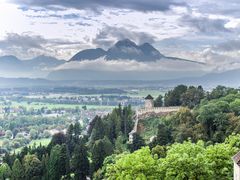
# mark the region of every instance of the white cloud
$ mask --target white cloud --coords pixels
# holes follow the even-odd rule
[[[86,60],[78,62],[76,61],[72,61],[64,64],[56,68],[55,70],[72,69],[85,70],[106,71],[112,71],[116,72],[127,71],[146,72],[153,71],[182,71],[184,72],[198,70],[203,71],[207,71],[211,70],[207,68],[207,66],[200,64],[196,63],[177,60],[172,60],[163,58],[163,59],[157,61],[151,62],[138,62],[134,60],[112,60],[108,61],[103,58],[98,58],[100,59],[92,60]]]
[[[58,58],[70,59],[74,54],[86,48],[94,48],[100,46],[106,47],[120,39],[129,38],[139,43],[145,41],[149,41],[155,44],[164,55],[184,58],[207,63],[208,67],[207,71],[211,70],[220,71],[239,67],[239,61],[240,51],[238,42],[240,29],[240,15],[239,10],[240,4],[238,0],[231,0],[227,1],[223,0],[189,0],[184,2],[189,6],[166,6],[165,11],[152,11],[153,9],[163,7],[156,1],[143,1],[148,7],[142,7],[141,0],[131,8],[125,8],[123,4],[119,9],[115,2],[107,8],[96,11],[95,12],[86,8],[88,2],[77,9],[67,1],[61,1],[67,4],[63,8],[56,7],[46,8],[42,1],[20,1],[26,4],[42,5],[41,9],[26,5],[21,10],[17,4],[10,4],[5,1],[0,1],[0,42],[8,46],[4,47],[0,45],[0,55],[11,54],[16,55],[19,57],[30,58],[37,55],[42,54],[54,56]],[[96,62],[90,61],[74,64],[70,63],[64,67],[58,68],[65,68],[68,66],[75,66],[81,68],[99,68],[109,70],[139,70],[143,71],[150,70],[169,70],[178,69],[182,70],[189,69],[202,69],[196,65],[164,61],[148,64],[131,61],[119,61],[107,62],[101,59]],[[10,43],[6,41],[8,34],[16,34],[20,35],[31,32],[43,41],[27,43]],[[163,39],[173,39],[167,43],[157,46]],[[158,4],[158,7],[149,6],[154,3]],[[63,43],[67,41],[76,43]],[[161,1],[164,2],[169,5],[168,1]],[[229,42],[223,45],[223,41]],[[49,1],[49,3],[57,1]],[[34,47],[30,47],[32,43]]]

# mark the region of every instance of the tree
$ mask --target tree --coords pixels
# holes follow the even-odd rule
[[[236,116],[239,116],[240,114],[240,99],[235,99],[234,101],[230,103],[230,109],[234,112]]]
[[[208,99],[218,99],[222,97],[227,95],[228,93],[228,88],[223,86],[218,86],[212,90],[208,97]]]
[[[154,104],[154,106],[157,107],[162,107],[163,105],[163,97],[164,96],[160,95],[155,99]]]
[[[13,134],[11,130],[7,130],[5,133],[5,137],[8,139],[11,139],[13,136]]]
[[[204,143],[203,142],[199,142],[196,144],[192,143],[188,141],[189,142],[185,142],[182,144],[173,144],[168,151],[167,154],[166,158],[160,158],[158,162],[159,166],[159,170],[161,173],[161,177],[160,175],[159,179],[182,179],[180,180],[189,179],[214,179],[212,175],[213,174],[213,170],[211,167],[211,162],[209,162],[206,158],[204,153],[205,153]]]
[[[130,131],[131,131],[133,127],[132,114],[133,114],[132,111],[130,104],[129,106],[124,107],[121,114],[123,115],[121,117],[120,115],[121,121],[121,131],[126,137]]]
[[[61,145],[65,143],[66,141],[66,136],[62,133],[56,133],[58,134],[54,134],[52,137],[51,141],[48,146],[48,150],[51,151],[52,148],[56,145]]]
[[[202,98],[203,100],[204,96],[204,93],[205,95],[203,88],[200,86],[199,85],[196,89],[194,86],[190,86],[187,90],[186,92],[181,95],[181,100],[180,98],[181,104],[184,106],[188,106],[186,107],[192,108],[199,104]]]
[[[67,166],[68,162],[67,158],[66,151],[65,152],[66,147],[65,145],[59,146],[61,145],[55,145],[52,149],[50,154],[49,163],[49,175],[50,179],[60,179],[62,176],[67,174]]]
[[[40,160],[38,159],[36,155],[26,155],[24,158],[23,162],[23,166],[25,170],[25,179],[28,180],[35,180],[40,179],[41,176],[42,178],[42,164]]]
[[[80,134],[81,136],[81,130],[82,132],[81,126],[79,122],[76,122],[74,126],[74,133],[75,139],[79,139]]]
[[[47,130],[44,130],[42,135],[44,139],[45,138],[50,138],[51,137],[51,133]]]
[[[210,139],[214,142],[222,142],[226,137],[226,130],[229,124],[229,123],[226,112],[227,114],[229,111],[229,106],[227,102],[223,101],[217,101],[216,103],[212,102],[202,106],[199,108],[198,113],[197,120],[203,125],[207,135],[208,139]]]
[[[189,138],[193,139],[197,139],[199,137],[197,136],[195,136],[196,128],[198,131],[198,135],[202,133],[200,132],[201,128],[197,128],[194,126],[197,124],[196,119],[190,109],[186,107],[182,107],[184,108],[180,108],[178,112],[171,118],[171,120],[172,128],[171,126],[172,137],[175,142],[182,142],[189,139]],[[161,132],[161,130],[158,131]]]
[[[80,142],[80,144],[75,146],[74,152],[73,155],[71,162],[72,166],[72,170],[73,170],[75,176],[74,176],[76,180],[85,180],[87,175],[89,175],[89,163],[87,149],[83,142]]]
[[[3,162],[9,165],[10,167],[14,165],[13,164],[15,160],[16,157],[15,154],[11,154],[7,152],[6,154],[5,152],[5,156],[3,158]]]
[[[49,169],[48,171],[49,167],[49,158],[48,154],[47,154],[43,156],[42,159],[43,174],[43,179],[45,180],[49,180]]]
[[[206,149],[205,156],[209,163],[211,163],[211,167],[213,170],[213,177],[216,179],[220,179],[231,180],[233,175],[232,173],[233,171],[232,159],[231,158],[238,150],[238,148],[233,147],[229,144],[221,143],[223,144],[219,144],[208,146]]]
[[[29,133],[32,140],[33,139],[37,139],[38,137],[38,131],[34,129],[31,129]]]
[[[8,164],[4,163],[2,165],[1,163],[0,170],[0,179],[5,180],[6,179],[10,179],[11,177],[11,170]]]
[[[124,153],[122,152],[127,151],[126,138],[124,138],[124,136],[120,134],[115,141],[115,153]]]
[[[133,140],[132,144],[129,144],[129,148],[131,152],[133,152],[139,149],[144,146],[145,146],[145,142],[143,138],[137,133],[134,133],[133,136]]]
[[[151,152],[153,156],[157,155],[159,159],[160,158],[165,158],[166,156],[167,151],[166,146],[162,146],[158,145],[156,146],[153,148],[152,148]]]
[[[170,134],[167,128],[164,124],[162,124],[162,123],[158,125],[158,129],[157,136],[155,139],[156,143],[159,145],[167,145],[170,141]]]
[[[100,139],[104,138],[106,127],[102,119],[100,117],[98,120],[97,118],[95,125],[94,123],[94,127],[91,134],[90,140],[93,142]]]
[[[172,90],[168,91],[165,95],[164,100],[165,106],[180,106],[181,104],[181,98],[182,94],[184,94],[187,90],[187,86],[183,85],[179,85]]]
[[[14,162],[12,169],[12,175],[13,179],[18,180],[24,180],[24,168],[19,160],[20,159],[16,159]]]
[[[155,163],[157,162],[153,157],[149,148],[147,147],[146,147],[139,150],[138,150],[131,154],[129,154],[119,155],[122,156],[118,159],[117,159],[115,163],[108,164],[107,169],[106,167],[105,179],[113,180],[118,179],[127,179],[131,180],[138,179],[159,179],[158,168],[157,164]]]
[[[103,162],[105,158],[113,153],[113,146],[107,137],[104,137],[104,139],[102,139],[95,141],[95,142],[92,149],[92,160],[91,171],[94,172],[98,170],[102,165]]]

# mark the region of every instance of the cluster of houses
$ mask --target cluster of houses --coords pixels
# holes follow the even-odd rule
[[[62,96],[58,97],[54,97],[46,99],[42,98],[32,99],[32,101],[38,101],[55,103],[66,104],[77,104],[96,105],[113,106],[117,106],[118,104],[122,104],[126,105],[130,104],[134,106],[143,105],[143,103],[144,103],[142,99],[137,97],[133,97],[122,95],[85,95],[87,96],[65,97]]]

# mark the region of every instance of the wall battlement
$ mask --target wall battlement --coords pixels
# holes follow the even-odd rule
[[[166,113],[175,112],[179,110],[181,108],[178,106],[174,106],[170,107],[160,107],[146,108],[140,109],[136,111],[136,115],[139,115],[137,116],[142,115],[148,113],[157,113],[155,114],[162,113]]]

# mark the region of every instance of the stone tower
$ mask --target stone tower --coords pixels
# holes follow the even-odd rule
[[[145,99],[145,109],[152,109],[154,106],[154,98],[150,95],[148,95]]]

